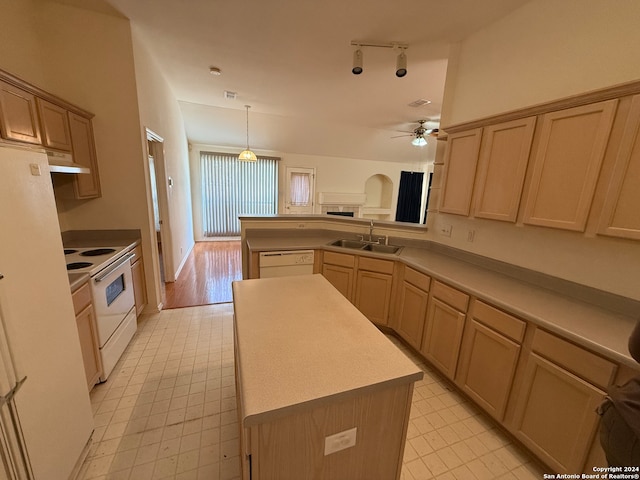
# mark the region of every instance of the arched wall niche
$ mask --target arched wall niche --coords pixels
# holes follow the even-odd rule
[[[363,216],[367,218],[387,220],[391,218],[391,210],[393,190],[393,183],[389,177],[383,174],[376,174],[371,176],[366,180],[365,185],[366,202],[363,209]]]

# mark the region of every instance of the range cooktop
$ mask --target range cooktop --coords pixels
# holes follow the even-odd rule
[[[70,272],[88,273],[92,276],[96,274],[110,264],[119,258],[124,252],[125,247],[94,247],[90,248],[65,248],[64,250],[67,269]]]

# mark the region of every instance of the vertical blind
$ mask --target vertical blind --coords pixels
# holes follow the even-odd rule
[[[240,235],[240,223],[237,216],[244,215],[252,215],[273,214],[277,213],[278,159],[259,157],[256,162],[242,162],[234,155],[219,153],[201,152],[201,165],[203,232],[205,237],[224,236],[235,236]]]

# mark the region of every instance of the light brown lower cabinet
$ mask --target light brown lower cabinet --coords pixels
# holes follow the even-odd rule
[[[468,295],[438,281],[434,281],[430,296],[422,345],[420,351],[429,361],[450,379],[454,379],[459,355],[465,321],[468,302]]]
[[[339,291],[348,299],[352,301],[353,297],[355,278],[355,255],[343,254],[332,252],[324,252],[323,258],[322,275]]]
[[[86,283],[72,293],[72,299],[76,316],[76,321],[88,388],[89,392],[98,381],[102,371],[102,366],[98,342],[96,321],[89,284]]]
[[[389,317],[393,283],[394,261],[376,259],[365,257],[359,257],[358,266],[356,277],[354,304],[358,309],[362,313],[372,322],[379,325],[387,325]]]
[[[405,267],[399,295],[398,315],[396,322],[396,330],[399,335],[413,347],[417,350],[420,350],[422,341],[427,309],[429,293],[430,277],[415,270],[409,267]]]
[[[140,244],[133,249],[135,256],[130,260],[131,264],[132,278],[136,312],[137,316],[141,314],[145,307],[148,303],[146,291],[146,286],[144,266],[142,258],[142,249]]]
[[[604,388],[613,381],[617,367],[611,362],[538,328],[533,339],[532,350],[527,357],[521,380],[520,388],[513,395],[513,415],[506,425],[518,439],[547,465],[558,473],[576,473],[582,470],[596,436],[599,418],[595,410],[606,395]]]
[[[503,419],[512,386],[527,323],[480,301],[474,299],[470,311],[470,318],[466,325],[461,348],[456,382],[460,388],[488,413],[499,421]]]

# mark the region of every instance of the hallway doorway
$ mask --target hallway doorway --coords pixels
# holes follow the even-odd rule
[[[176,281],[172,283],[165,284],[166,299],[164,305],[164,309],[232,302],[231,281],[242,279],[241,240],[225,240],[223,241],[214,241],[196,242]]]

